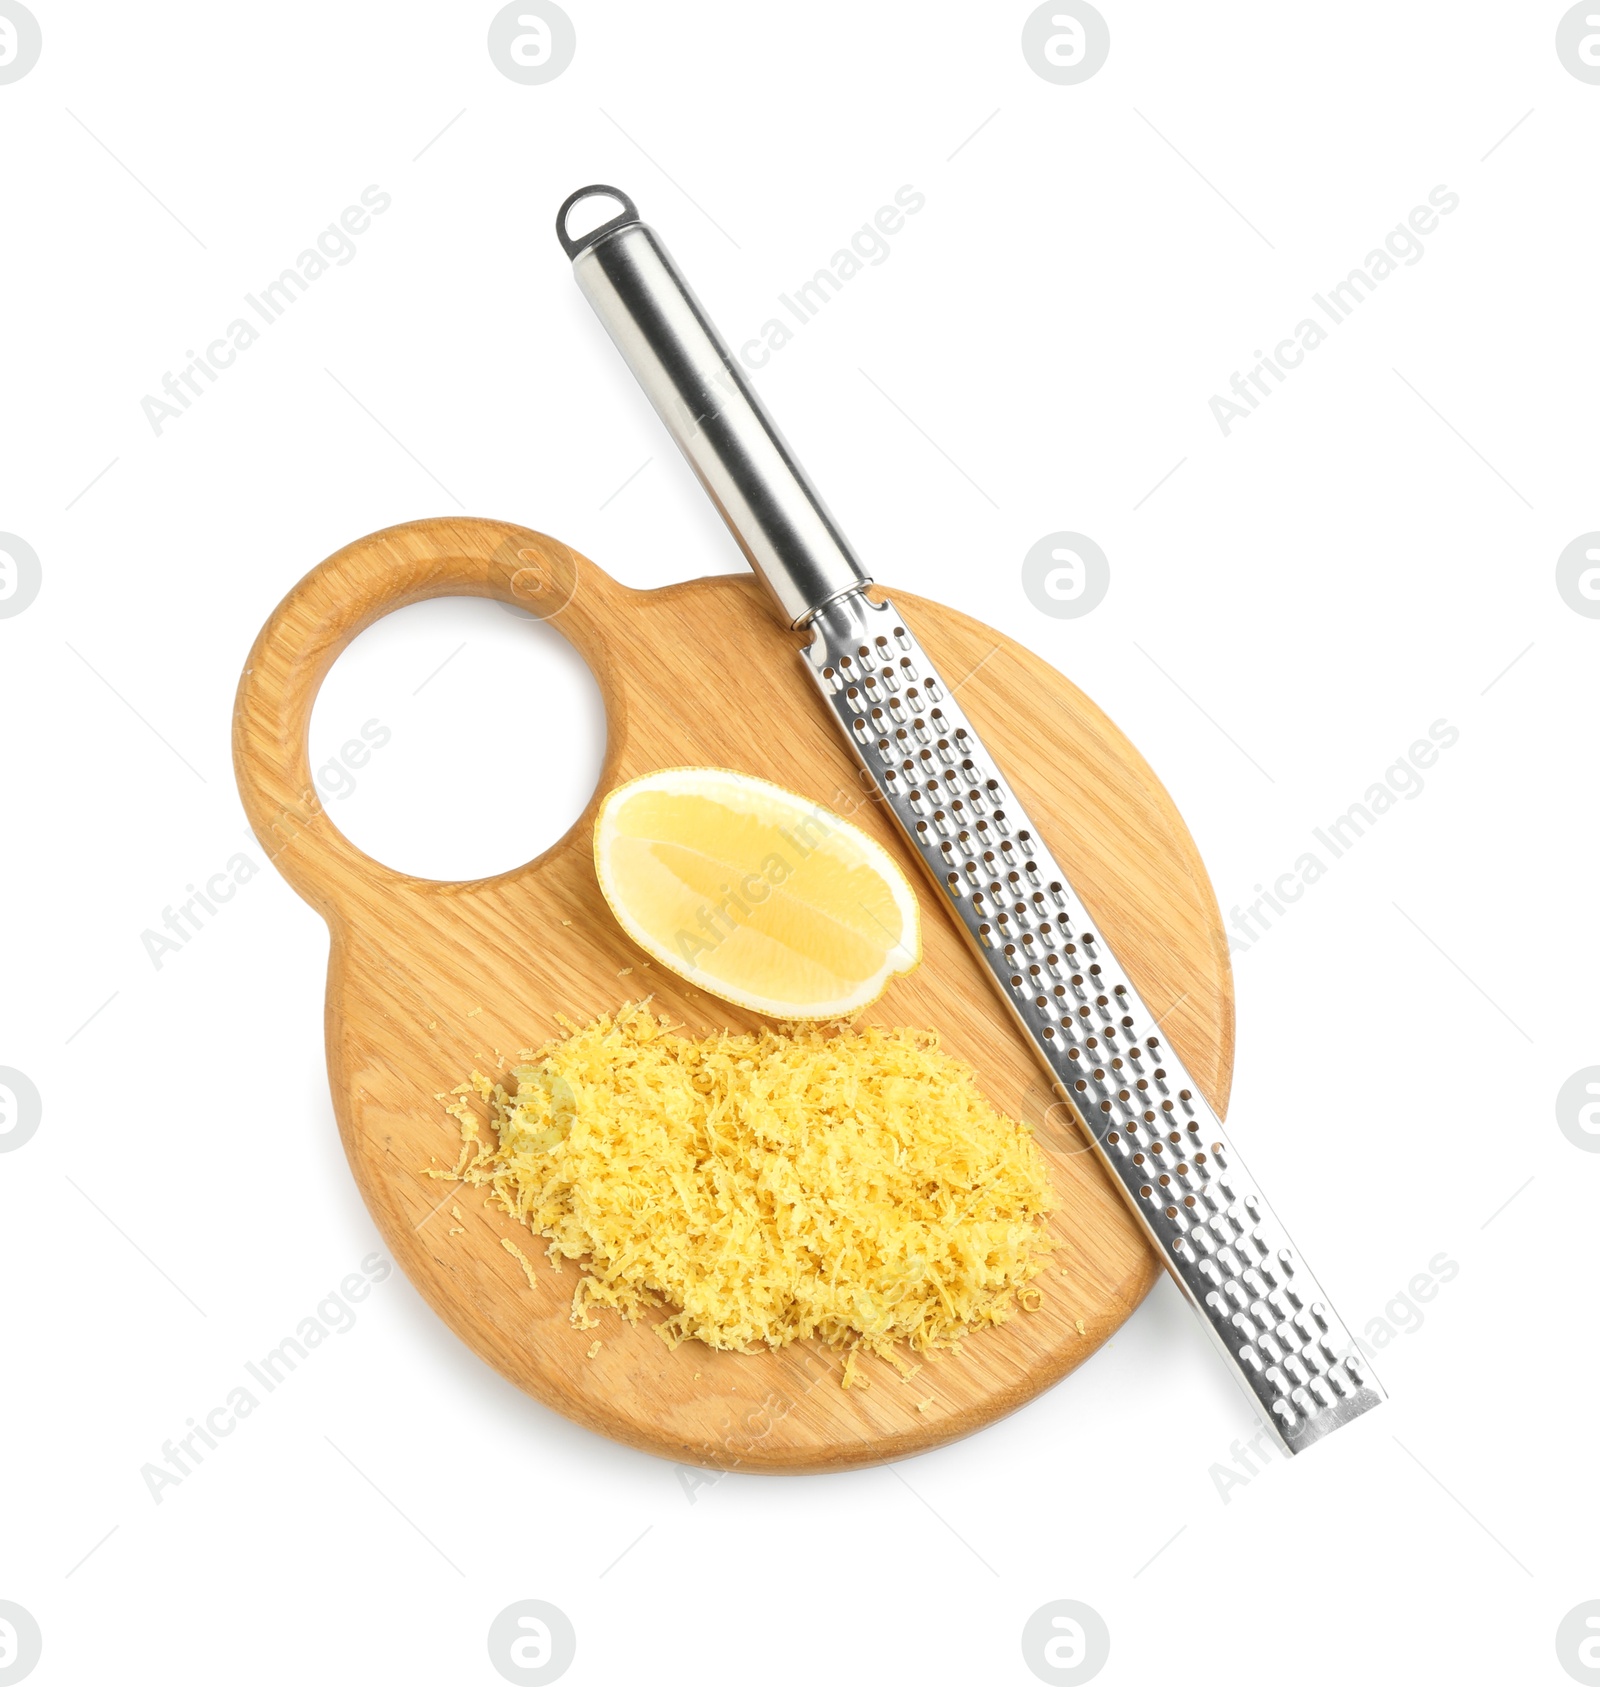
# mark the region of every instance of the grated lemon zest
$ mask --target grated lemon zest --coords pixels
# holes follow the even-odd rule
[[[1006,1322],[1045,1263],[1049,1173],[1031,1132],[990,1107],[967,1066],[943,1051],[933,1032],[801,1025],[696,1039],[678,1034],[640,1002],[581,1027],[562,1019],[563,1034],[512,1067],[513,1092],[475,1071],[447,1109],[461,1127],[462,1151],[455,1168],[426,1174],[485,1188],[502,1210],[548,1240],[547,1256],[584,1261],[570,1310],[575,1327],[596,1328],[595,1310],[609,1308],[632,1322],[652,1307],[670,1307],[657,1332],[673,1347],[690,1338],[727,1351],[754,1352],[813,1337],[845,1352],[842,1386],[871,1386],[855,1361],[859,1349],[913,1372],[898,1346],[932,1357],[975,1330]],[[533,1269],[514,1243],[502,1238],[534,1286]]]
[[[501,1246],[516,1258],[522,1268],[531,1289],[537,1290],[537,1282],[532,1264],[518,1246],[508,1238],[501,1238]]]

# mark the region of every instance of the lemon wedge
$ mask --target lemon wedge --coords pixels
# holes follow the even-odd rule
[[[919,906],[908,880],[882,846],[841,817],[786,788],[723,768],[689,767],[659,770],[613,789],[602,802],[595,826],[595,865],[602,893],[628,936],[663,965],[715,996],[764,1014],[785,1019],[828,1019],[851,1014],[875,1001],[894,976],[914,969],[921,955]]]

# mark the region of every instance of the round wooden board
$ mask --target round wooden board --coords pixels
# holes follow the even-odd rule
[[[235,773],[252,826],[285,878],[326,918],[332,933],[325,1027],[331,1089],[347,1156],[368,1206],[400,1265],[442,1318],[481,1356],[529,1393],[589,1428],[673,1460],[747,1470],[816,1472],[912,1455],[969,1433],[1027,1402],[1085,1360],[1127,1319],[1161,1267],[886,816],[865,795],[852,759],[812,692],[795,653],[804,638],[780,626],[754,578],[717,576],[649,592],[628,590],[560,543],[509,523],[440,518],[362,538],[321,564],[292,590],[262,630],[242,676],[234,720]],[[595,1332],[569,1324],[576,1268],[551,1269],[539,1240],[468,1188],[432,1181],[421,1169],[455,1162],[459,1130],[434,1097],[492,1059],[545,1041],[561,1013],[579,1022],[653,991],[658,1008],[695,1031],[760,1023],[656,967],[623,935],[600,898],[590,854],[594,810],[605,790],[658,766],[723,765],[771,779],[850,817],[900,858],[923,903],[924,961],[861,1016],[865,1022],[936,1028],[1000,1109],[1033,1125],[1051,1166],[1058,1204],[1042,1305],[901,1381],[886,1363],[865,1360],[870,1389],[839,1387],[841,1355],[814,1343],[758,1355],[721,1354],[693,1341],[672,1351],[647,1321],[631,1327],[608,1312]],[[405,603],[442,595],[489,595],[549,619],[583,655],[597,677],[609,719],[606,759],[595,798],[565,837],[533,862],[488,880],[447,884],[399,875],[360,852],[335,829],[315,796],[306,748],[311,705],[330,664],[364,626]],[[891,592],[996,755],[1109,941],[1219,1115],[1226,1107],[1232,1062],[1233,1000],[1228,956],[1215,899],[1192,841],[1167,794],[1133,746],[1079,690],[1032,653],[974,620],[909,594]],[[500,1241],[509,1235],[536,1264],[536,1290]]]

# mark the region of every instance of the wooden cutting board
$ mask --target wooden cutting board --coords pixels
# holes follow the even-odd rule
[[[1161,1268],[887,818],[873,804],[793,654],[804,638],[781,627],[754,577],[712,577],[643,593],[626,588],[556,540],[502,522],[443,518],[393,528],[352,543],[306,575],[267,621],[242,674],[234,720],[235,773],[254,830],[280,871],[330,925],[326,1031],[330,1085],[346,1153],[366,1203],[402,1269],[461,1340],[527,1392],[589,1428],[673,1460],[741,1470],[812,1471],[863,1465],[916,1453],[973,1431],[1032,1399],[1090,1356],[1136,1308]],[[590,852],[594,811],[607,789],[654,768],[683,764],[725,765],[781,783],[855,820],[901,860],[923,903],[924,961],[861,1016],[864,1022],[936,1028],[1001,1110],[1034,1126],[1051,1166],[1058,1203],[1042,1305],[901,1382],[886,1363],[865,1360],[870,1388],[840,1388],[840,1355],[814,1343],[754,1356],[718,1353],[694,1341],[672,1351],[647,1322],[630,1327],[608,1312],[594,1332],[569,1325],[576,1268],[550,1269],[540,1241],[469,1188],[429,1180],[422,1168],[455,1163],[460,1135],[435,1098],[467,1075],[554,1035],[558,1012],[580,1023],[643,994],[692,1031],[753,1028],[759,1018],[701,993],[647,960],[614,923],[598,891]],[[491,596],[549,619],[593,668],[608,715],[607,755],[594,799],[566,836],[534,861],[494,878],[448,884],[400,875],[365,855],[339,833],[316,799],[308,757],[308,721],[322,677],[356,633],[393,608],[445,594]],[[1132,745],[1080,691],[1035,655],[976,621],[907,593],[892,592],[1070,873],[1085,903],[1219,1115],[1229,1097],[1233,1019],[1231,975],[1218,908],[1197,852],[1169,797]],[[537,1290],[500,1242],[509,1235],[536,1264]],[[507,768],[507,779],[537,777],[535,768]]]

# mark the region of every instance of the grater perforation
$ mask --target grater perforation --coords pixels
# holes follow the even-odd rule
[[[825,604],[810,621],[804,660],[822,699],[1066,1102],[1184,1294],[1285,1450],[1296,1453],[1384,1398],[1381,1389],[1230,1142],[1220,1122],[1123,969],[966,716],[893,606],[857,590]],[[893,666],[875,662],[874,651],[897,650]],[[904,724],[893,720],[897,694]]]

